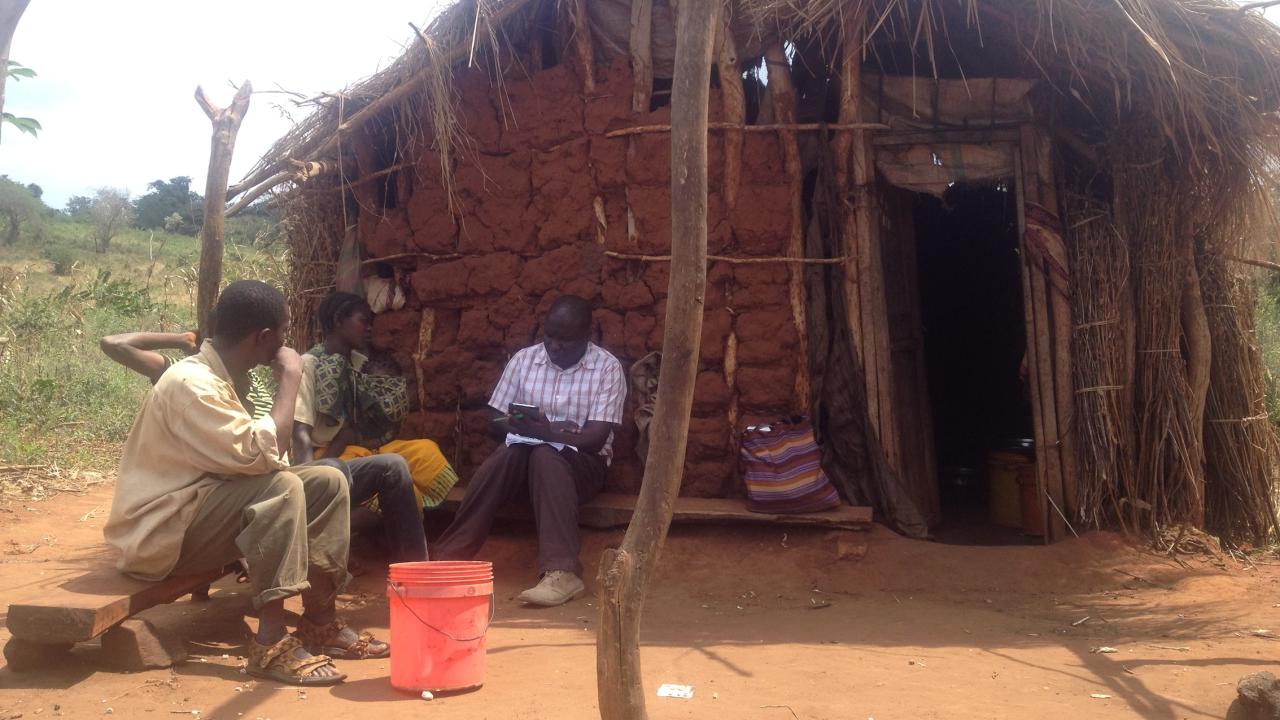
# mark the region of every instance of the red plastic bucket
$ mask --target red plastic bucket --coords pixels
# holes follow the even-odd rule
[[[391,661],[391,682],[394,688],[411,692],[463,690],[483,685],[487,629],[492,618],[492,564],[487,562],[428,562],[394,564],[389,567],[387,593],[390,607]]]

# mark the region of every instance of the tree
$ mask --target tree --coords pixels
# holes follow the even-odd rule
[[[21,131],[30,134],[34,137],[38,137],[39,131],[43,129],[41,125],[36,119],[29,117],[20,117],[8,112],[0,112],[0,123],[9,123]],[[5,59],[3,73],[0,74],[7,78],[11,78],[16,81],[25,78],[32,78],[37,75],[34,70],[14,61]]]
[[[127,190],[105,187],[97,191],[89,209],[89,213],[94,226],[95,251],[99,253],[107,253],[111,241],[124,227],[128,226],[132,219],[133,208]]]
[[[30,183],[25,186],[28,191],[38,200],[42,199],[43,191],[42,187],[35,183]]]
[[[88,219],[90,210],[93,200],[91,197],[77,195],[68,199],[65,207],[64,214],[73,219],[82,220]]]
[[[200,224],[202,213],[202,199],[200,195],[190,190],[191,177],[179,176],[166,181],[159,179],[148,184],[149,192],[138,198],[135,204],[136,212],[135,224],[142,229],[168,229],[166,220],[176,213],[182,221],[173,231],[194,235]]]
[[[5,245],[13,245],[17,241],[24,225],[31,229],[38,228],[44,205],[26,187],[3,176],[0,176],[0,214],[6,221],[7,227],[3,236]]]
[[[30,0],[9,0],[0,4],[0,119],[0,127],[11,116],[3,112],[5,82],[10,75],[10,69],[9,55],[12,38],[18,23]]]

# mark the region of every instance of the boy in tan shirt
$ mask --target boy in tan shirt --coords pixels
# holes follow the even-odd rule
[[[156,580],[218,568],[244,557],[248,564],[254,606],[259,612],[259,628],[250,648],[248,674],[298,685],[330,685],[344,680],[327,655],[345,658],[386,657],[390,646],[353,631],[336,617],[335,597],[347,580],[350,500],[346,479],[337,468],[322,466],[286,468],[293,414],[302,367],[298,354],[281,343],[286,322],[285,298],[278,290],[255,280],[229,284],[218,300],[212,336],[197,354],[172,365],[146,397],[124,448],[110,517],[103,534],[121,553],[119,569],[143,580]],[[254,421],[245,408],[251,367],[270,364],[279,384],[270,413]],[[296,633],[289,635],[285,622],[284,599],[301,594],[305,610]]]

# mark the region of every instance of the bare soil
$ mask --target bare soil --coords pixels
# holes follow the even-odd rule
[[[1224,566],[1205,560],[1175,561],[1142,550],[1118,535],[1098,533],[1052,546],[972,547],[909,541],[881,528],[851,538],[868,546],[864,558],[837,559],[837,537],[827,532],[730,527],[675,528],[644,616],[643,662],[651,718],[727,717],[778,720],[821,718],[1220,718],[1228,715],[1239,676],[1276,667],[1277,642],[1253,631],[1280,628],[1276,565]],[[390,688],[386,659],[342,663],[351,680],[333,689],[298,690],[250,680],[239,671],[249,600],[232,582],[223,581],[207,604],[185,600],[144,613],[158,626],[185,639],[192,659],[173,669],[126,675],[101,668],[93,645],[79,646],[67,663],[42,672],[18,674],[0,666],[0,717],[153,717],[197,711],[200,718],[411,717],[467,718],[596,718],[594,641],[598,607],[591,596],[552,610],[525,609],[512,599],[532,578],[535,544],[528,526],[502,528],[484,551],[496,564],[499,603],[489,637],[486,685],[476,691],[426,701]],[[10,505],[0,516],[0,606],[63,581],[105,551],[100,533],[112,489],[108,485],[38,503]],[[386,636],[388,619],[382,577],[374,572],[359,579],[341,601],[351,623]],[[603,548],[620,540],[620,533],[587,532],[584,550],[590,576]],[[667,681],[696,687],[691,700],[657,698],[656,688]],[[1105,645],[1116,653],[1090,652]]]

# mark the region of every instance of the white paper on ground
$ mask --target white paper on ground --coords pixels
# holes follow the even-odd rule
[[[663,684],[658,688],[657,695],[660,697],[665,697],[687,699],[693,698],[694,689],[691,685],[669,684]]]

